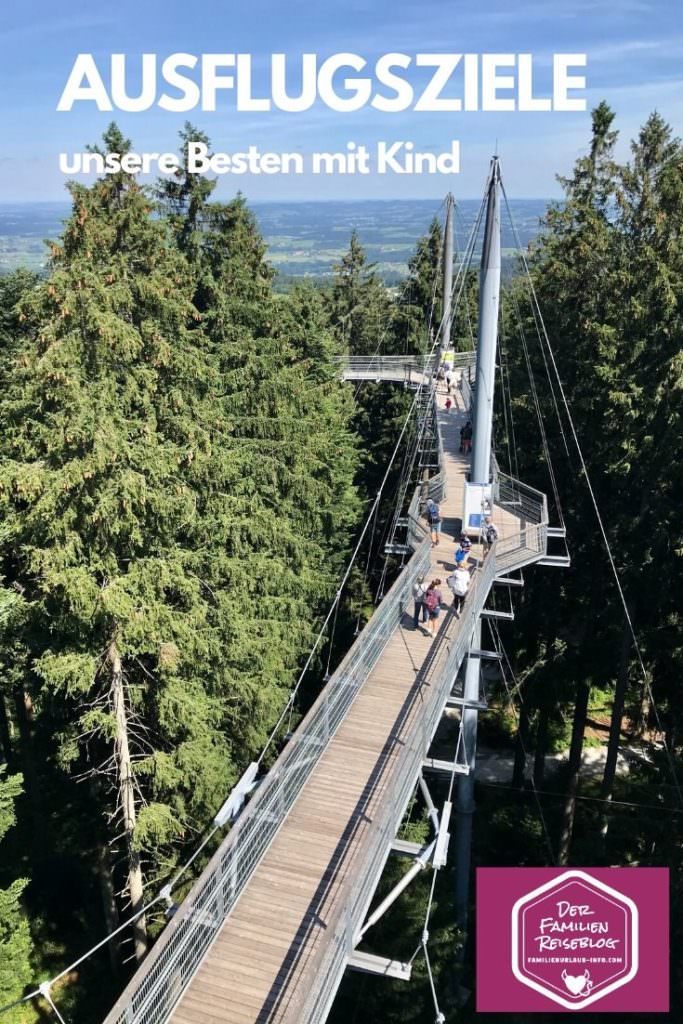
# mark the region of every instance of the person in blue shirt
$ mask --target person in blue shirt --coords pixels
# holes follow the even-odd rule
[[[463,534],[460,540],[460,545],[456,552],[455,557],[456,567],[460,567],[464,563],[465,563],[469,555],[472,546],[472,542],[467,535]]]

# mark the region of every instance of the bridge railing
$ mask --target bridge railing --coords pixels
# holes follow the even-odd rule
[[[414,354],[402,356],[386,356],[378,355],[370,357],[358,356],[341,356],[338,361],[343,376],[347,379],[404,380],[409,381],[426,373],[433,374],[437,367],[437,356],[419,355]]]
[[[472,412],[473,400],[473,390],[466,375],[463,373],[460,380],[459,387],[462,396],[466,411],[470,414]]]
[[[520,524],[519,532],[512,536],[500,539],[497,544],[497,558],[499,569],[508,571],[521,566],[545,554],[547,547],[548,513],[547,499],[545,494],[501,472],[494,458],[493,495],[494,505],[503,509],[518,520]]]
[[[369,357],[365,356],[340,356],[338,362],[341,372],[345,379],[370,379],[395,381],[400,380],[410,381],[415,380],[425,374],[434,374],[438,368],[438,354],[428,355],[411,354],[391,356],[377,355]],[[476,352],[457,352],[452,354],[452,365],[455,369],[474,365],[476,358]]]
[[[529,523],[540,524],[548,522],[548,512],[546,495],[532,487],[515,479],[500,471],[495,464],[493,496],[494,503],[505,509],[515,516]]]
[[[414,550],[412,556],[332,676],[223,842],[105,1020],[105,1024],[163,1024],[198,968],[206,952],[282,824],[366,678],[372,670],[410,602],[415,581],[427,571],[431,556],[431,539],[419,515],[419,488],[413,496],[408,514],[410,543]]]

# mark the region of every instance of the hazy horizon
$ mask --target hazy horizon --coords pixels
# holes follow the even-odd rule
[[[257,206],[281,204],[286,205],[323,205],[331,203],[353,205],[386,203],[427,204],[443,201],[444,196],[409,198],[397,196],[389,196],[381,198],[373,198],[369,197],[356,199],[348,198],[302,199],[258,199],[250,200],[247,193],[242,193],[246,199],[248,206]],[[0,200],[0,208],[35,205],[70,206],[70,200],[61,200],[17,199],[8,201]],[[558,202],[558,198],[550,196],[512,196],[508,197],[511,202]],[[455,196],[456,205],[459,202],[481,202],[481,196]],[[229,202],[230,198],[215,200],[219,202]]]
[[[418,240],[426,233],[434,217],[443,219],[444,198],[424,199],[389,198],[367,199],[250,200],[247,195],[247,204],[254,214],[268,250],[268,260],[282,277],[328,277],[347,249],[351,232],[356,229],[370,263],[374,263],[385,281],[394,282],[403,277]],[[61,200],[0,201],[0,272],[6,273],[21,266],[42,272],[49,261],[44,239],[59,237],[72,208],[67,196]],[[551,201],[545,198],[509,199],[514,225],[524,247],[538,234],[540,219]],[[482,201],[478,198],[456,200],[455,227],[456,251],[461,251],[475,221]],[[509,255],[516,247],[515,233],[503,210],[502,233],[503,248]]]

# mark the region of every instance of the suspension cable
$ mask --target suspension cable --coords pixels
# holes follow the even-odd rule
[[[540,432],[543,450],[548,468],[554,498],[561,526],[565,526],[562,507],[552,459],[550,452],[546,431],[537,390],[519,306],[513,291],[512,294],[513,307],[515,311],[519,335],[523,350],[532,397]]]
[[[49,984],[44,984],[40,986],[40,993],[49,1004],[52,1010],[60,1023],[61,1024],[65,1024],[64,1018],[63,1018],[53,1000],[50,992],[50,988]]]
[[[554,408],[567,458],[571,462],[571,457],[554,388],[546,355],[542,341],[540,326],[543,322],[538,303],[530,303],[545,369]],[[504,186],[501,180],[501,188],[508,217],[517,249],[525,269],[528,275],[528,265],[521,241]]]
[[[514,440],[514,422],[512,416],[512,406],[509,385],[506,390],[506,379],[509,383],[507,372],[507,361],[505,343],[505,334],[503,326],[504,322],[502,296],[501,297],[501,321],[500,344],[500,384],[506,445],[509,471],[511,477],[519,480],[519,474],[517,466],[516,440]],[[513,470],[513,451],[515,466]]]
[[[501,639],[496,619],[490,621],[491,631],[495,649],[499,656],[499,662],[501,669],[501,675],[509,700],[509,705],[513,713],[517,727],[517,734],[522,750],[526,764],[528,753],[524,744],[524,740],[520,729],[519,718],[514,702],[513,695],[510,690],[503,660],[506,662],[514,680],[514,675],[508,656]],[[530,778],[531,786],[538,811],[551,864],[557,863],[548,827],[534,779],[532,774]],[[520,689],[519,694],[520,703],[525,703]]]

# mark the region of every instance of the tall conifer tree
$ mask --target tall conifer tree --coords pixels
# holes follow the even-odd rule
[[[130,178],[112,175],[89,188],[72,185],[73,211],[60,245],[54,246],[51,279],[26,297],[21,312],[31,339],[17,353],[0,407],[3,432],[0,492],[9,533],[6,549],[15,583],[22,589],[29,612],[25,633],[31,674],[29,681],[40,714],[52,716],[62,764],[80,772],[100,771],[114,783],[103,808],[111,820],[111,834],[122,835],[126,853],[126,889],[133,911],[143,904],[143,858],[149,858],[151,875],[160,869],[174,839],[205,818],[232,775],[223,728],[227,708],[211,686],[212,659],[221,646],[208,621],[207,596],[195,571],[202,534],[200,489],[212,459],[212,370],[201,333],[191,329],[199,316],[191,301],[193,283],[183,256],[168,244],[165,224],[152,219],[149,200]],[[136,928],[136,954],[141,957],[146,944],[144,920]],[[107,148],[126,146],[114,127],[105,138]]]

